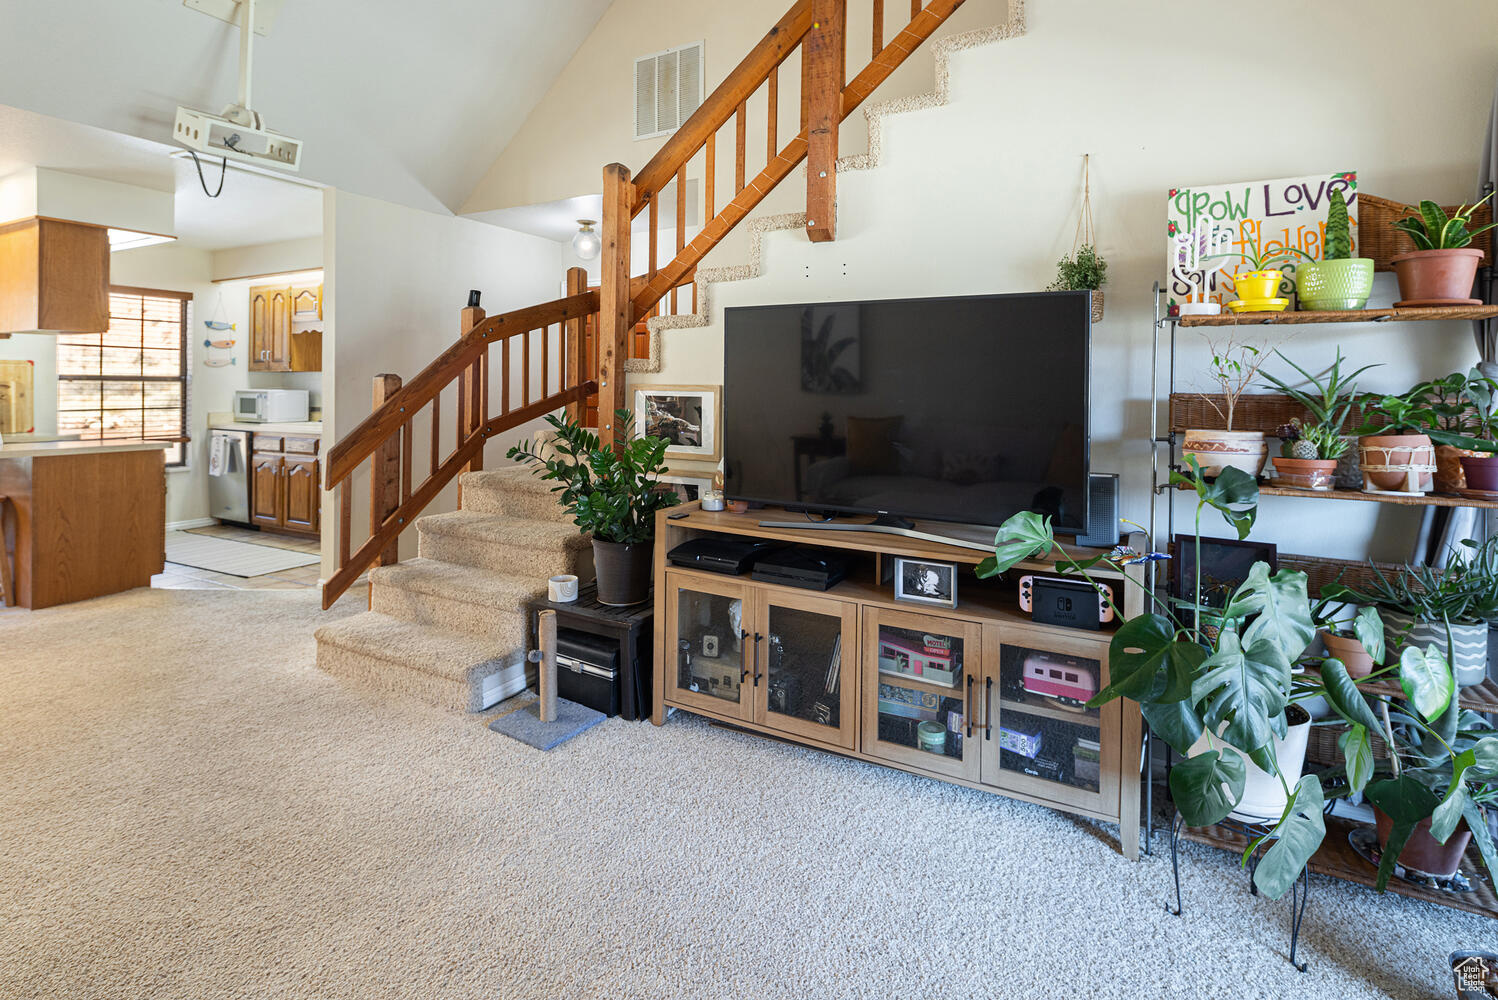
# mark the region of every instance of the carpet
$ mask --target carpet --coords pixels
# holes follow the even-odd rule
[[[1061,997],[1448,998],[1447,952],[1494,945],[1494,922],[1315,876],[1301,944],[1308,974],[1286,964],[1290,904],[1252,897],[1232,856],[1188,843],[1181,850],[1185,916],[1168,916],[1169,852],[1132,864],[1118,854],[1106,825],[677,717],[661,728],[611,719],[546,754],[486,730],[495,713],[465,717],[354,686],[314,669],[313,627],[343,612],[319,613],[315,592],[136,591],[66,607],[0,617],[0,998],[360,998],[920,998]]]
[[[248,578],[316,564],[320,561],[320,556],[277,547],[239,542],[221,538],[185,532],[168,532],[166,539],[166,561],[224,574]]]

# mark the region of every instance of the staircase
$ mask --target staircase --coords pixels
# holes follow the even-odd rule
[[[564,573],[590,574],[591,552],[588,539],[575,529],[544,483],[522,469],[471,472],[462,476],[462,507],[456,511],[418,519],[419,558],[375,569],[370,574],[370,611],[319,628],[317,665],[330,673],[367,683],[387,692],[414,696],[436,706],[461,711],[477,711],[525,688],[525,668],[517,653],[526,648],[525,602],[544,593],[547,577]]]
[[[323,606],[327,608],[369,569],[370,611],[319,629],[317,665],[327,671],[456,710],[475,711],[524,687],[525,604],[557,572],[591,575],[590,543],[563,515],[546,485],[523,470],[483,471],[485,444],[498,434],[561,408],[579,416],[596,404],[603,447],[618,446],[627,436],[611,416],[629,403],[625,374],[635,322],[690,285],[696,307],[697,264],[805,160],[807,213],[771,222],[795,221],[816,243],[835,239],[839,126],[964,0],[911,0],[910,21],[885,42],[883,3],[875,3],[871,59],[858,74],[846,77],[845,0],[798,0],[636,176],[619,163],[605,166],[600,288],[589,292],[582,268],[568,271],[566,298],[492,317],[473,305],[461,313],[461,339],[407,383],[394,374],[375,377],[373,413],[327,454],[325,488],[338,496],[336,572],[323,585]],[[801,51],[800,131],[783,144],[777,138],[778,79],[782,63]],[[658,202],[669,185],[676,197],[675,255],[659,264]],[[687,178],[702,177],[704,228],[688,242],[685,235]],[[745,124],[749,99],[763,91],[768,109],[764,146],[752,151]],[[648,265],[642,275],[630,275],[632,219],[648,216]],[[417,517],[455,477],[461,481],[459,511]],[[417,483],[413,459],[418,420],[431,441],[429,474]],[[368,502],[369,533],[357,550],[353,549],[355,490]],[[396,543],[412,523],[419,534],[418,558],[401,564]],[[732,171],[732,199],[715,207],[720,167]],[[452,405],[453,450],[443,457],[443,412]],[[763,169],[751,172],[762,149]]]

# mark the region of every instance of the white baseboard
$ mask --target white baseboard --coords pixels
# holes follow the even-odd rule
[[[202,527],[212,526],[218,523],[214,518],[209,517],[172,522],[167,522],[165,526],[167,531],[176,531]]]
[[[486,709],[525,690],[528,686],[527,669],[527,661],[522,657],[481,680],[481,709]]]

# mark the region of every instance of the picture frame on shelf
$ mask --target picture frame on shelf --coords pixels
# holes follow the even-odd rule
[[[914,559],[896,556],[893,560],[894,599],[897,601],[949,608],[957,608],[957,588],[958,566],[954,563]]]
[[[701,385],[690,386],[650,385],[636,388],[633,394],[633,408],[637,433],[641,436],[661,437],[667,441],[666,460],[716,462],[721,458],[721,386]]]
[[[1278,570],[1277,546],[1273,543],[1203,536],[1201,540],[1201,554],[1203,589],[1203,606],[1207,610],[1225,606],[1227,597],[1245,581],[1254,563],[1260,561],[1267,562],[1271,574]],[[1195,609],[1190,606],[1194,599],[1198,573],[1195,536],[1178,533],[1173,539],[1172,586],[1174,595],[1183,602],[1182,608],[1194,618]]]

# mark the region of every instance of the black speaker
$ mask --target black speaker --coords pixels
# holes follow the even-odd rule
[[[1086,532],[1077,536],[1077,545],[1101,548],[1111,548],[1119,544],[1119,476],[1115,474],[1092,473],[1089,478],[1087,528]]]

